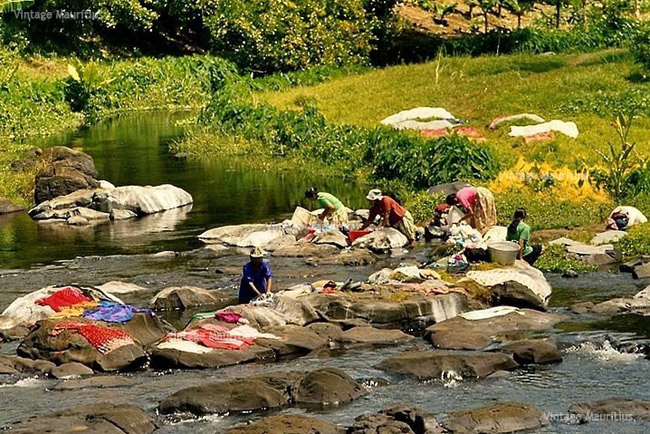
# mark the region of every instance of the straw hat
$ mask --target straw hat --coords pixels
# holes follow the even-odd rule
[[[250,257],[253,258],[262,258],[264,257],[266,253],[259,247],[254,247],[250,252]]]
[[[381,200],[383,198],[382,193],[382,191],[378,189],[371,189],[366,197],[369,201]]]

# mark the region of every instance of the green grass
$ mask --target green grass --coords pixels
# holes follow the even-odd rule
[[[518,155],[524,155],[530,160],[551,162],[577,168],[598,163],[595,149],[604,149],[609,139],[614,140],[614,131],[610,126],[613,116],[600,116],[592,105],[599,105],[599,100],[632,89],[639,89],[641,93],[650,92],[650,83],[630,80],[638,70],[627,50],[608,50],[595,53],[546,56],[525,54],[471,58],[463,57],[447,58],[423,64],[396,66],[333,80],[310,87],[298,87],[282,92],[262,92],[257,97],[282,108],[297,109],[296,102],[307,100],[314,101],[329,122],[374,127],[383,118],[399,111],[419,106],[439,106],[447,109],[456,116],[484,129],[496,116],[526,112],[538,114],[548,120],[559,119],[575,121],[582,134],[574,140],[558,134],[553,142],[526,145],[521,141],[508,136],[508,127],[487,133],[488,144],[506,165],[514,163]],[[640,152],[650,152],[650,118],[636,119],[630,139],[638,142]]]

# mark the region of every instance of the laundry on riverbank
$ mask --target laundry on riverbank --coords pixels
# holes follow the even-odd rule
[[[66,287],[49,296],[36,300],[35,303],[40,306],[49,306],[57,313],[64,309],[75,305],[92,301],[92,299],[84,294],[80,288],[72,287]]]
[[[114,323],[125,323],[131,320],[135,313],[143,313],[154,314],[150,309],[143,309],[128,305],[121,304],[109,301],[101,301],[98,308],[85,311],[83,314],[84,318],[91,320]]]
[[[463,122],[446,110],[442,108],[424,107],[419,107],[413,109],[401,111],[382,120],[380,123],[400,130],[404,129],[421,130],[438,130],[450,128]]]
[[[49,334],[52,336],[58,336],[65,332],[77,333],[84,337],[95,349],[102,354],[107,354],[119,348],[127,345],[131,345],[135,343],[130,334],[122,330],[100,326],[91,323],[74,321],[67,321],[56,324]]]
[[[528,120],[533,122],[539,124],[546,122],[543,118],[535,114],[526,113],[517,114],[508,116],[501,116],[494,119],[491,123],[488,128],[490,131],[497,129],[501,124],[509,122],[513,122],[523,120]]]
[[[528,137],[550,132],[554,131],[559,132],[571,138],[577,138],[579,134],[577,125],[573,122],[567,122],[559,120],[553,120],[551,121],[528,126],[511,126],[509,135],[513,137]]]
[[[179,332],[168,334],[158,346],[169,340],[179,340],[189,341],[194,343],[211,349],[232,350],[239,350],[244,349],[253,344],[255,340],[259,338],[278,339],[275,335],[260,332],[256,329],[248,325],[243,325],[230,329],[227,327],[208,323],[196,328],[192,328]]]
[[[222,321],[228,323],[236,324],[237,323],[243,318],[242,315],[236,312],[229,312],[225,311],[227,312],[217,312],[213,315],[217,320]]]
[[[646,216],[636,208],[631,206],[619,206],[610,213],[606,223],[607,230],[625,230],[630,227],[640,224],[646,223],[648,221]]]
[[[484,135],[482,131],[475,127],[471,126],[464,126],[452,125],[454,126],[437,129],[422,129],[420,134],[424,137],[431,138],[447,137],[455,134],[459,136],[468,138],[473,139],[483,139]]]

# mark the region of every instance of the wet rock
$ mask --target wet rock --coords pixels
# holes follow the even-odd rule
[[[281,415],[277,416],[271,416],[247,425],[233,428],[227,431],[227,434],[268,434],[272,433],[293,434],[344,434],[345,430],[343,428],[321,420],[301,415]]]
[[[26,358],[15,356],[8,355],[4,356],[0,356],[0,374],[15,374],[24,373],[49,374],[52,370],[56,368],[55,364],[51,362],[42,360],[33,360]]]
[[[634,279],[642,279],[650,277],[650,262],[640,265],[634,267],[632,273]]]
[[[61,218],[69,218],[71,210],[81,208],[91,208],[92,202],[96,190],[92,189],[82,189],[63,196],[59,196],[38,204],[27,212],[32,218],[40,215],[42,219],[51,218],[55,216],[61,216]]]
[[[162,400],[158,408],[161,414],[188,412],[198,415],[256,411],[284,407],[295,404],[314,405],[323,405],[344,403],[363,396],[367,391],[344,372],[330,367],[309,372],[282,372],[184,389],[169,396]]]
[[[192,351],[177,349],[172,346],[163,346],[153,345],[149,350],[152,366],[163,369],[175,368],[194,369],[219,368],[257,361],[274,359],[276,355],[273,349],[256,345],[243,349],[237,351],[205,348],[192,350]]]
[[[258,329],[275,326],[283,326],[288,324],[291,320],[291,319],[269,307],[263,306],[256,306],[250,304],[246,305],[236,305],[227,307],[224,311],[235,312],[241,314],[243,318],[249,321],[250,325]]]
[[[71,390],[89,389],[96,388],[101,389],[110,388],[133,387],[135,383],[132,379],[126,377],[116,376],[98,376],[94,377],[81,379],[69,379],[61,382],[52,388],[52,390],[62,391]]]
[[[396,419],[384,414],[381,413],[377,414],[368,414],[362,415],[356,418],[352,426],[347,429],[346,434],[372,434],[379,433],[402,434],[414,434],[414,432],[407,423],[395,420]]]
[[[346,248],[348,245],[348,239],[343,233],[338,230],[332,230],[334,231],[323,232],[318,234],[313,238],[312,243],[319,245],[321,244],[332,245],[339,248]]]
[[[271,243],[275,244],[276,250],[283,246],[278,245],[277,241],[283,239],[288,235],[282,227],[278,226],[271,226],[264,224],[245,224],[243,225],[232,225],[220,227],[206,231],[199,236],[200,240],[206,243],[222,243],[228,245],[239,247],[260,247],[269,250]],[[295,236],[292,241],[295,243]]]
[[[61,146],[55,146],[44,151],[41,159],[46,165],[36,174],[35,183],[34,199],[37,204],[84,189],[97,188],[101,185],[97,179],[98,174],[92,157],[84,153]]]
[[[460,316],[435,324],[427,328],[425,332],[425,338],[438,348],[460,350],[479,350],[504,337],[513,338],[525,337],[527,333],[535,331],[545,331],[563,319],[561,315],[546,313],[528,309],[517,309],[507,314],[481,319],[466,319]]]
[[[38,323],[33,331],[25,339],[17,349],[18,355],[37,360],[47,360],[59,364],[74,362],[79,362],[93,369],[104,371],[116,371],[144,363],[147,357],[142,347],[135,341],[131,343],[124,342],[121,346],[102,354],[95,348],[82,335],[72,332],[64,332],[55,336],[50,333],[59,321],[53,320],[46,320]]]
[[[258,338],[255,342],[256,345],[272,349],[278,357],[296,354],[304,354],[325,347],[328,341],[317,334],[308,328],[292,325],[282,326],[268,327],[264,329],[264,332],[272,334],[280,338],[278,339]]]
[[[112,209],[109,214],[110,220],[116,221],[125,220],[126,220],[137,217],[136,213],[130,210],[124,209]]]
[[[379,412],[396,420],[407,424],[414,434],[435,434],[442,433],[443,430],[434,417],[427,412],[421,409],[403,404],[394,404],[383,409]]]
[[[94,371],[86,366],[80,363],[74,362],[63,364],[52,369],[50,373],[51,376],[57,379],[66,379],[86,376],[94,374]]]
[[[130,294],[151,291],[151,289],[140,286],[132,283],[117,281],[111,281],[97,287],[111,294],[123,295],[124,294]]]
[[[492,297],[500,304],[511,305],[521,307],[529,307],[546,310],[552,291],[551,287],[541,271],[529,265],[524,261],[517,261],[514,266],[485,271],[472,271],[467,273],[467,278],[458,282],[462,286],[466,281],[474,282],[492,293]]]
[[[579,274],[575,271],[571,269],[567,269],[562,275],[563,278],[575,278],[579,277]]]
[[[595,303],[591,302],[580,302],[582,303],[577,303],[571,306],[570,306],[569,310],[574,313],[578,314],[582,314],[589,313],[591,310],[595,305]]]
[[[642,257],[636,258],[631,260],[624,263],[619,266],[619,271],[632,273],[635,267],[650,262],[650,257],[644,256]]]
[[[393,249],[404,247],[408,244],[408,238],[395,228],[386,228],[382,230],[376,230],[367,235],[356,239],[352,245],[359,248],[365,248],[378,253],[386,253]]]
[[[442,423],[444,428],[453,433],[507,433],[525,430],[537,429],[548,424],[548,420],[545,414],[538,407],[528,404],[512,402],[506,402],[473,409],[450,412],[447,418]]]
[[[0,328],[0,337],[0,341],[5,342],[20,340],[26,337],[30,332],[29,327],[25,325],[17,325],[4,329]],[[2,317],[0,317],[0,327],[2,326]]]
[[[650,419],[650,401],[644,401],[621,397],[614,397],[592,402],[575,403],[569,407],[569,414],[574,415],[579,423],[586,423],[592,420],[599,420],[598,416],[612,417],[616,415],[620,417]]]
[[[0,197],[0,215],[4,214],[8,214],[23,211],[26,209],[24,207],[16,205],[7,199],[5,198]]]
[[[516,369],[518,365],[509,355],[498,353],[462,353],[439,351],[412,351],[395,355],[385,360],[378,365],[380,369],[397,374],[411,375],[423,379],[439,379],[446,372],[452,371],[465,378],[484,378],[496,371]]]
[[[273,298],[269,307],[287,318],[287,322],[290,323],[302,326],[312,323],[320,319],[320,317],[315,309],[308,303],[300,298],[296,298],[278,295]]]
[[[202,288],[187,286],[180,286],[166,288],[162,290],[153,297],[149,304],[152,309],[161,310],[184,310],[195,307],[208,306],[217,306],[223,303],[223,298],[212,292]]]
[[[342,340],[343,336],[343,330],[337,325],[330,323],[319,322],[313,323],[306,327],[315,333],[322,338],[326,339],[329,341],[338,341]]]
[[[27,434],[39,433],[66,434],[73,432],[124,434],[150,434],[156,429],[155,421],[139,408],[128,404],[113,404],[107,402],[81,406],[27,419],[9,426],[12,433]]]
[[[516,362],[521,365],[532,364],[541,364],[558,363],[562,361],[562,356],[555,342],[549,339],[534,339],[530,340],[522,340],[505,343],[500,347],[500,351],[505,353],[511,355]]]
[[[590,313],[601,315],[613,315],[634,313],[635,314],[646,315],[650,314],[650,300],[642,298],[618,298],[596,304],[590,309]]]
[[[414,337],[405,333],[400,330],[379,329],[372,327],[355,327],[343,332],[341,340],[346,343],[382,344],[392,344],[408,342],[414,339]]]
[[[352,249],[340,252],[340,253],[327,256],[323,256],[318,258],[311,258],[306,261],[307,265],[316,266],[332,265],[353,266],[364,266],[373,264],[377,261],[377,257],[366,249]]]
[[[93,197],[93,204],[92,208],[105,213],[111,213],[114,209],[127,210],[132,212],[139,216],[153,214],[168,210],[179,208],[193,203],[192,196],[184,190],[169,184],[157,186],[124,186],[109,190],[98,191]]]
[[[314,258],[326,257],[340,253],[340,249],[336,246],[325,244],[302,243],[298,243],[293,245],[287,245],[274,250],[271,256],[278,257]]]

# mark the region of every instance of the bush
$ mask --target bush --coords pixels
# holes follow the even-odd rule
[[[572,270],[576,272],[583,272],[596,271],[597,267],[595,266],[576,259],[567,257],[566,251],[566,247],[562,245],[546,245],[544,252],[537,262],[535,264],[536,268],[546,273],[563,273],[568,270]]]
[[[646,72],[650,72],[650,26],[646,25],[640,30],[637,33],[633,40],[633,42],[630,46],[630,49],[634,56],[636,62],[640,64]]]
[[[627,235],[620,240],[618,244],[619,249],[625,258],[632,258],[650,254],[650,224],[645,223],[631,228],[627,231]]]

